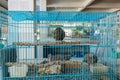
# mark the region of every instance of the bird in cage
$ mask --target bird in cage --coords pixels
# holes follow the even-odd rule
[[[109,67],[105,65],[102,63],[98,62],[98,57],[96,55],[92,54],[86,54],[84,57],[84,62],[86,62],[90,68],[90,72],[96,74],[103,74],[109,71]],[[102,80],[104,80],[103,78]],[[107,80],[107,79],[106,78],[106,80]]]
[[[92,64],[97,63],[98,59],[96,55],[90,54],[86,54],[84,57],[84,62],[88,63],[89,65]]]
[[[54,37],[56,40],[57,41],[62,41],[65,37],[65,33],[63,29],[59,27],[57,27],[54,32]]]

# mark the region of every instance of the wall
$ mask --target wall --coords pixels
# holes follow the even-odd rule
[[[10,45],[14,42],[34,42],[34,24],[32,20],[31,22],[26,20],[24,21],[20,21],[19,23],[18,22],[14,22],[13,20],[9,18],[8,22],[9,20],[9,23],[17,23],[19,24],[17,24],[14,25],[15,24],[10,25],[10,24],[8,24],[9,28],[8,26],[9,31],[8,38],[9,45]],[[34,11],[34,0],[8,0],[8,10],[13,11]],[[18,49],[17,53],[18,51],[17,57],[19,58],[16,60],[21,61],[21,59],[34,59],[34,47],[30,48],[27,49],[27,47],[25,48],[18,48],[17,51]]]
[[[33,11],[34,9],[34,0],[8,0],[8,10],[17,11]]]

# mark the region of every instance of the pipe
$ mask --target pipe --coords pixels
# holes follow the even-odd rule
[[[8,9],[8,2],[5,0],[0,0],[0,6],[6,9]]]

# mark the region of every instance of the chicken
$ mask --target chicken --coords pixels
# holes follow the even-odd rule
[[[97,59],[98,60],[96,55],[90,54],[86,54],[84,57],[84,62],[88,63],[89,65],[92,64],[97,63]]]

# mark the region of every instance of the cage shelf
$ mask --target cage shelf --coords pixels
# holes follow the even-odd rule
[[[56,42],[43,42],[33,43],[29,43],[25,42],[27,43],[21,42],[13,42],[13,45],[22,46],[44,46],[47,45],[45,46],[50,45],[69,45],[82,44],[99,44],[99,42],[95,41],[81,41],[71,42],[73,41],[69,42],[63,41],[60,41]]]

